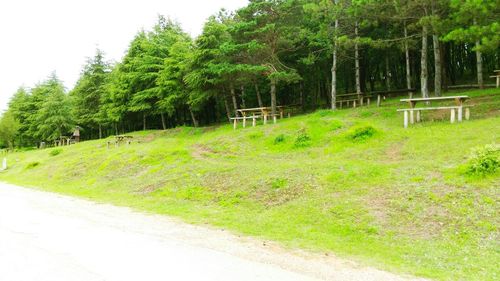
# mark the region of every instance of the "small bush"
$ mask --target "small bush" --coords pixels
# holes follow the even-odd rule
[[[286,138],[284,134],[282,134],[278,135],[274,140],[274,144],[276,144],[274,145],[282,143],[286,141]]]
[[[56,156],[62,153],[64,151],[61,149],[54,149],[50,151],[49,154],[51,156]]]
[[[358,127],[351,130],[347,135],[348,139],[358,142],[366,140],[370,138],[371,138],[377,134],[377,130],[374,127],[370,126],[365,126],[363,127]]]
[[[477,175],[482,176],[495,173],[500,167],[500,145],[496,144],[490,144],[492,145],[487,145],[481,148],[474,149],[472,152],[466,167],[466,174],[471,175]]]
[[[284,188],[288,185],[288,181],[285,179],[280,178],[276,178],[271,181],[271,185],[272,189],[276,189],[275,190]]]
[[[342,122],[341,122],[337,120],[332,120],[330,123],[329,128],[330,126],[330,130],[335,131],[342,128]]]
[[[26,169],[31,169],[36,167],[40,165],[40,162],[31,162],[26,165]]]
[[[295,140],[294,146],[298,148],[305,147],[307,147],[311,145],[311,138],[307,133],[305,129],[300,129]]]

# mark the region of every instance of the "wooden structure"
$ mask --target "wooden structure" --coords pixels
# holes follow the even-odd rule
[[[358,106],[362,106],[366,103],[368,105],[370,105],[371,99],[371,95],[369,94],[363,94],[359,97],[357,93],[348,93],[346,94],[336,95],[337,100],[336,101],[337,105],[339,108],[343,108],[344,106],[347,108],[351,106],[351,104],[354,109]]]
[[[263,123],[266,124],[271,117],[273,119],[273,123],[277,123],[277,118],[283,119],[285,115],[285,111],[294,106],[277,106],[276,108],[277,112],[274,116],[272,113],[272,107],[260,107],[254,108],[240,109],[236,110],[237,116],[235,117],[231,117],[230,119],[233,123],[234,129],[236,129],[238,125],[238,121],[242,121],[244,127],[246,127],[247,120],[252,120],[252,126],[255,127],[256,125],[257,119],[263,119]],[[287,116],[290,117],[292,113],[288,112]]]
[[[500,70],[495,70],[494,73],[495,71],[495,75],[489,77],[492,78],[496,78],[496,88],[500,88]]]
[[[114,142],[112,141],[108,141],[107,144],[107,148],[109,149],[111,144],[114,143],[114,146],[117,147],[121,144],[124,143],[125,143],[128,145],[130,145],[132,141],[133,137],[134,136],[124,135],[116,135],[115,138]]]
[[[72,137],[73,138],[75,143],[79,143],[80,141],[80,127],[78,126],[76,126],[74,131]]]
[[[417,98],[406,99],[402,99],[399,101],[408,103],[410,107],[405,109],[398,109],[397,112],[404,112],[404,127],[407,128],[408,127],[408,123],[413,124],[416,122],[421,122],[422,118],[422,111],[439,110],[450,110],[450,122],[454,124],[456,119],[461,123],[463,119],[463,111],[465,107],[465,119],[468,120],[470,119],[470,107],[464,106],[464,102],[470,98],[467,96],[448,96],[446,97]],[[432,102],[442,102],[444,101],[452,101],[456,102],[454,106],[422,107],[416,107],[417,103],[422,102],[426,103],[428,105]]]

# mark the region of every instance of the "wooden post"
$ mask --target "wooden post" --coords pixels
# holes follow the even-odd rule
[[[416,112],[416,121],[417,123],[421,122],[421,111],[420,110]]]
[[[252,118],[252,126],[255,127],[256,127],[256,119],[255,114]]]
[[[233,127],[235,131],[237,127],[237,120],[235,117],[233,124]]]
[[[243,128],[246,128],[246,118],[244,115],[243,120]]]
[[[461,105],[458,109],[458,122],[462,122],[463,116],[463,108]]]
[[[466,107],[465,110],[465,118],[466,120],[470,120],[470,108]]]
[[[291,118],[291,114],[292,113],[288,112],[288,118]]]
[[[381,105],[381,95],[379,95],[381,94],[377,95],[377,107],[380,107]]]
[[[367,105],[369,106],[371,101],[370,98],[367,98]]]
[[[353,104],[353,108],[356,108],[356,101],[354,99]]]
[[[408,112],[406,109],[404,112],[404,128],[408,128]]]
[[[276,124],[277,123],[277,119],[276,115],[273,115],[273,123]]]
[[[414,111],[412,110],[410,110],[410,123],[413,124],[415,123],[414,116]]]
[[[451,113],[450,120],[451,123],[455,123],[455,109],[451,109]]]
[[[267,123],[267,114],[264,114],[264,125],[268,124]]]

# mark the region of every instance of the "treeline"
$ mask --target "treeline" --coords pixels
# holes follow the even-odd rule
[[[55,74],[31,89],[20,89],[14,95],[0,123],[0,138],[9,146],[32,146],[42,141],[52,141],[71,132],[75,125],[82,127],[82,139],[92,139],[142,129],[165,129],[183,125],[197,126],[223,121],[235,114],[235,109],[259,106],[271,106],[274,112],[276,105],[299,104],[305,109],[324,107],[335,109],[337,94],[356,93],[360,96],[368,92],[418,88],[423,96],[439,95],[451,85],[467,83],[483,87],[488,76],[499,65],[500,7],[498,0],[408,0],[251,0],[247,6],[234,12],[222,11],[208,19],[201,35],[194,39],[184,32],[179,24],[160,16],[157,23],[151,30],[139,32],[131,42],[123,59],[117,63],[109,64],[100,50],[87,62],[75,87],[67,93]]]

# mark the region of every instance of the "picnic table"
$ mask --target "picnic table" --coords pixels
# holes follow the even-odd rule
[[[348,94],[344,94],[336,95],[337,99],[339,99],[335,102],[338,103],[340,108],[342,108],[344,104],[345,103],[346,103],[346,107],[349,107],[352,102],[353,109],[354,107],[355,109],[358,103],[362,106],[364,103],[365,98],[367,102],[367,105],[370,105],[370,101],[371,95],[367,95],[362,93],[360,97],[357,93],[346,93]]]
[[[272,115],[272,107],[263,107],[251,108],[241,109],[235,110],[240,116],[230,118],[234,123],[234,128],[236,129],[239,120],[243,120],[243,127],[246,127],[246,121],[251,119],[254,127],[256,126],[256,120],[262,118],[265,125],[270,117],[273,117],[273,122],[276,123],[278,114],[281,120],[284,116],[285,109],[291,106],[277,106],[276,108],[279,113]],[[290,112],[287,116],[290,117]]]
[[[411,124],[415,124],[414,112],[416,112],[416,122],[421,122],[421,111],[438,110],[444,110],[449,109],[451,114],[450,115],[450,122],[455,124],[455,112],[457,112],[457,116],[458,122],[462,122],[464,105],[465,101],[470,98],[467,96],[447,96],[445,97],[439,97],[417,98],[401,99],[400,101],[408,104],[410,108],[400,109],[396,110],[399,112],[404,112],[404,127],[407,128],[408,126],[408,118]],[[456,105],[452,106],[442,106],[432,107],[428,105],[432,102],[445,102],[448,101],[454,101]],[[470,111],[469,107],[465,107],[465,119],[469,121],[470,115]],[[417,107],[417,103],[424,103],[428,106],[425,107]]]
[[[496,78],[496,88],[500,88],[500,70],[494,70],[495,74],[495,75],[489,77],[492,78]]]

